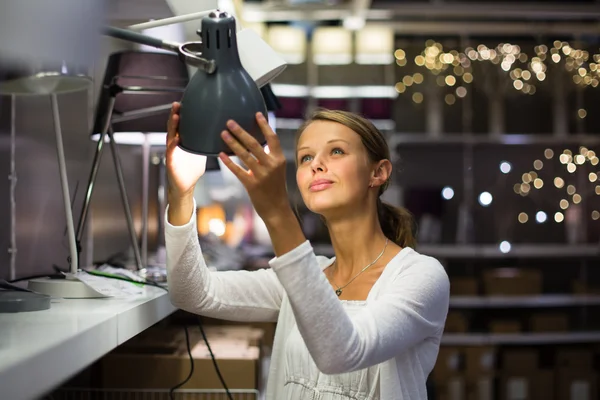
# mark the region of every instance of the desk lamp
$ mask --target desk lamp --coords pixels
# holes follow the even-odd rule
[[[29,280],[29,289],[41,294],[57,295],[61,297],[85,297],[94,296],[94,292],[81,282],[72,276],[77,272],[78,257],[68,183],[66,163],[63,145],[61,123],[59,112],[58,95],[86,90],[91,86],[91,79],[76,69],[72,69],[65,64],[54,67],[47,67],[32,71],[23,69],[5,81],[0,82],[0,95],[11,95],[11,135],[14,139],[16,126],[15,116],[16,100],[17,96],[48,96],[52,111],[61,186],[66,222],[70,256],[70,271],[64,279],[52,279],[46,278]],[[14,277],[14,269],[16,245],[14,242],[11,246],[13,253],[11,260],[11,277]],[[14,229],[14,218],[12,224]]]
[[[260,112],[267,116],[265,104],[259,89],[283,71],[285,64],[259,36],[247,28],[237,33],[235,19],[227,13],[215,10],[202,18],[202,28],[197,32],[202,41],[179,44],[158,39],[129,30],[111,27],[104,29],[107,35],[140,44],[176,52],[187,63],[199,69],[188,84],[181,101],[180,122],[179,128],[181,148],[195,154],[216,156],[221,152],[233,154],[220,137],[220,133],[226,125],[227,120],[234,119],[250,134],[263,144],[265,140],[255,119],[255,113]],[[159,26],[164,22],[158,21],[136,26],[141,29]],[[166,19],[168,24],[185,21],[186,15]],[[242,65],[239,50],[252,56],[246,64]],[[253,78],[246,69],[251,68],[255,74]],[[270,68],[258,68],[262,63]]]

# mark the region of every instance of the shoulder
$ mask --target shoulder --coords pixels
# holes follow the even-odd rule
[[[449,279],[446,271],[444,267],[436,258],[422,254],[411,248],[406,247],[402,249],[398,255],[390,261],[388,267],[391,268],[392,280],[411,277],[420,280],[426,280],[430,284],[444,286],[449,288]]]
[[[316,256],[319,265],[322,271],[323,270],[325,269],[332,264],[335,259],[336,258],[330,258],[325,256],[319,255]]]

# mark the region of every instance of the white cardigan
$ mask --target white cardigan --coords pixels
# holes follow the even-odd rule
[[[270,261],[271,269],[255,271],[237,271],[211,272],[207,269],[197,237],[195,211],[189,222],[182,226],[172,226],[165,217],[168,282],[171,301],[175,306],[190,312],[221,319],[246,322],[277,321],[266,396],[266,400],[282,400],[285,340],[296,323],[316,366],[325,374],[345,373],[380,364],[380,394],[382,400],[422,400],[427,398],[425,382],[435,363],[449,305],[449,281],[444,269],[436,259],[420,254],[410,248],[404,248],[389,263],[369,294],[365,311],[350,319],[322,271],[334,260],[316,256],[308,241],[282,256]]]

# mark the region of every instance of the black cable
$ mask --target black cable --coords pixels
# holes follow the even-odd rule
[[[194,360],[191,352],[191,348],[188,329],[184,324],[184,330],[186,342],[186,347],[190,362],[190,370],[188,375],[183,381],[176,385],[172,387],[169,391],[169,396],[171,400],[174,400],[174,391],[178,389],[189,381],[193,375],[194,371]]]
[[[209,353],[216,372],[229,400],[234,400],[218,366],[217,362],[206,335],[202,326],[202,321],[198,317],[198,326]],[[174,391],[187,383],[193,375],[194,371],[194,360],[191,351],[191,347],[188,329],[184,324],[184,328],[186,343],[186,347],[190,362],[190,371],[187,377],[181,382],[170,389],[169,394],[171,400],[174,400]],[[147,279],[144,281],[137,281],[129,278],[117,276],[108,276],[101,273],[96,273],[92,271],[84,271],[88,274],[105,277],[110,279],[114,279],[126,281],[133,283],[143,284],[158,287],[168,292],[168,288],[162,286],[158,283]]]
[[[212,360],[215,370],[222,385],[226,392],[227,396],[229,400],[233,400],[232,394],[230,393],[229,389],[226,384],[223,377],[217,364],[216,359],[209,344],[208,340],[204,331],[202,325],[200,318],[198,318],[198,326],[200,330],[201,334],[206,345]]]
[[[209,353],[216,372],[229,400],[233,400],[233,397],[228,388],[218,366],[217,362],[206,335],[202,326],[202,321],[198,317],[198,326]],[[171,400],[174,400],[174,391],[187,383],[193,375],[194,371],[194,360],[191,351],[191,347],[188,329],[184,324],[184,328],[186,343],[186,347],[190,362],[190,371],[187,377],[181,382],[170,389],[169,394]],[[133,283],[158,287],[168,292],[168,288],[154,281],[147,279],[140,281],[138,281],[125,277],[111,275],[109,276],[99,272],[82,270],[91,275],[100,276],[105,278],[125,281]],[[42,277],[46,277],[49,275],[41,275],[37,276],[33,276],[20,278],[16,280],[10,281],[10,283],[37,278]],[[64,278],[64,274],[60,276]]]

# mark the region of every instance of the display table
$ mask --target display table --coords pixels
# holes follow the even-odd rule
[[[45,311],[11,314],[0,314],[0,397],[4,399],[19,400],[30,400],[38,398],[53,389],[121,344],[173,313],[176,309],[170,302],[168,293],[160,288],[147,286],[142,295],[123,299],[110,298],[100,299],[57,299],[53,301],[50,309]]]

